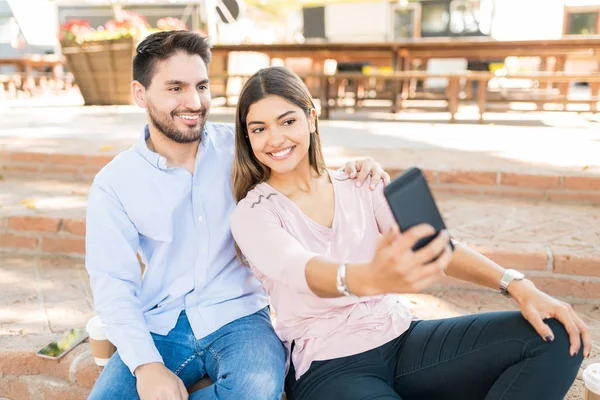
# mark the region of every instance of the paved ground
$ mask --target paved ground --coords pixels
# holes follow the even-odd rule
[[[12,215],[35,215],[68,218],[85,218],[85,211],[90,184],[86,182],[74,182],[49,179],[5,178],[0,181],[0,217]]]
[[[368,153],[369,149],[389,149],[389,159],[400,166],[419,165],[429,169],[516,171],[540,174],[574,174],[596,176],[600,175],[600,125],[595,115],[567,113],[490,114],[488,122],[482,126],[466,119],[455,124],[444,123],[445,114],[400,114],[393,118],[388,114],[349,114],[339,111],[332,115],[336,120],[319,121],[326,155],[330,160],[352,156],[353,148],[358,153]],[[144,122],[143,110],[133,106],[83,107],[14,107],[0,107],[0,149],[12,151],[40,151],[52,153],[114,154],[131,146],[137,139]],[[233,109],[217,108],[211,112],[211,121],[233,122]],[[366,116],[380,119],[367,121]]]
[[[16,354],[26,364],[27,356],[21,355],[30,353],[31,363],[35,362],[34,351],[43,345],[56,334],[70,327],[83,327],[88,318],[93,315],[92,304],[87,275],[82,265],[71,260],[2,255],[0,259],[0,280],[2,287],[0,294],[0,359]],[[454,290],[439,289],[426,294],[401,296],[404,303],[410,307],[420,318],[431,319],[456,316],[472,313],[515,309],[515,303],[492,291]],[[585,365],[594,362],[600,362],[600,309],[598,304],[574,304],[576,311],[582,316],[592,329],[594,348],[590,359],[585,361]],[[582,383],[578,378],[567,399],[570,400],[582,400]],[[54,376],[52,368],[45,366],[45,375]],[[90,372],[92,379],[97,373],[97,368],[93,368]],[[89,349],[84,353],[78,352],[82,357],[89,357]],[[22,366],[23,371],[27,370],[27,365]],[[22,367],[12,366],[17,371]]]

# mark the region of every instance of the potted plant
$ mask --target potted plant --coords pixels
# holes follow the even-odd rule
[[[95,29],[90,26],[89,21],[83,20],[71,20],[61,26],[59,37],[63,54],[67,62],[68,67],[80,89],[86,105],[112,105],[133,104],[130,91],[130,84],[132,77],[132,61],[137,44],[146,36],[155,31],[181,29],[188,29],[180,19],[170,17],[160,19],[157,23],[157,28],[152,28],[142,15],[129,11],[117,8],[114,19]]]

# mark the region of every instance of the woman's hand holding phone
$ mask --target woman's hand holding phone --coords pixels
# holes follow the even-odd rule
[[[391,230],[380,237],[377,246],[375,254],[371,263],[359,265],[355,264],[352,268],[361,268],[360,279],[352,280],[353,270],[348,269],[348,282],[349,288],[355,295],[373,295],[389,293],[417,293],[421,292],[433,284],[442,276],[451,259],[452,253],[449,243],[449,234],[444,230],[433,240],[425,246],[415,251],[411,250],[419,240],[435,234],[435,229],[429,224],[419,224],[400,234],[398,226]]]

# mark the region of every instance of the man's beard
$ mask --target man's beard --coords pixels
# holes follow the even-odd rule
[[[191,143],[202,139],[203,132],[206,121],[206,109],[173,111],[168,114],[157,111],[152,105],[148,104],[147,108],[151,122],[163,135],[177,143]],[[199,114],[199,121],[197,125],[188,127],[184,132],[176,128],[174,119],[176,114]]]

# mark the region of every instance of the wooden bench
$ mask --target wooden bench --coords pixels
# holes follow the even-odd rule
[[[494,92],[487,90],[480,93],[483,98],[479,107],[481,116],[486,110],[487,103],[499,103],[524,102],[533,103],[537,106],[548,104],[558,104],[562,106],[562,110],[567,110],[567,104],[584,104],[588,105],[591,112],[597,112],[597,103],[600,102],[600,74],[570,74],[557,72],[553,73],[537,72],[539,73],[519,74],[514,74],[496,77],[502,79],[516,79],[531,80],[537,84],[538,88],[519,93],[515,91],[505,90],[499,90]],[[590,95],[584,98],[577,98],[568,95],[568,88],[570,84],[575,82],[588,83],[590,90]],[[487,86],[488,80],[481,80],[480,84]],[[497,94],[495,97],[489,95]]]

